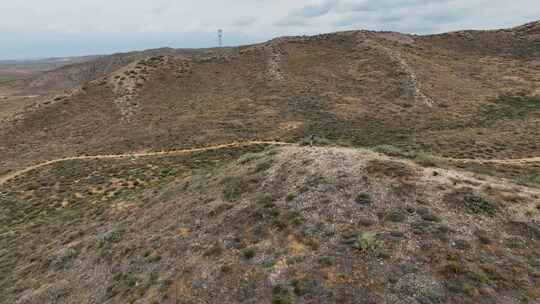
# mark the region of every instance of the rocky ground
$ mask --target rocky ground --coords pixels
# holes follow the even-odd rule
[[[540,300],[540,224],[540,190],[518,185],[496,178],[460,171],[420,166],[413,162],[360,149],[292,146],[274,147],[262,145],[194,153],[190,155],[113,160],[81,160],[58,163],[9,181],[2,190],[0,238],[2,276],[0,283],[3,303],[392,303],[535,303]]]

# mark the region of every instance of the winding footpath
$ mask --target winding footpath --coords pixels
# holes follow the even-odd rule
[[[65,161],[76,160],[118,159],[157,156],[166,156],[205,151],[216,150],[235,147],[240,147],[254,145],[292,145],[291,143],[272,141],[248,141],[246,142],[239,142],[196,148],[175,150],[138,153],[112,154],[104,155],[82,156],[77,156],[61,158],[42,162],[8,174],[4,176],[0,177],[0,186],[13,179],[19,176],[42,167]]]
[[[447,160],[448,160],[452,162],[473,163],[482,164],[500,164],[513,165],[517,165],[540,162],[540,157],[534,157],[530,158],[510,159],[468,159],[446,158],[442,158],[440,159]]]
[[[120,159],[129,158],[147,157],[152,156],[166,156],[205,151],[216,150],[228,148],[239,147],[254,145],[296,145],[291,143],[275,141],[247,141],[245,142],[236,142],[227,144],[223,144],[197,148],[175,150],[138,153],[112,154],[104,155],[82,156],[77,156],[61,158],[42,162],[8,174],[4,176],[0,177],[0,186],[13,179],[19,176],[42,167],[65,161],[76,160]],[[440,158],[451,162],[464,163],[491,164],[516,165],[522,165],[530,163],[540,163],[540,157],[531,157],[533,158],[509,159],[468,159],[446,158]]]

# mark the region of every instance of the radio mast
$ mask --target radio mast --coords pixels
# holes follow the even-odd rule
[[[218,29],[218,45],[221,49],[222,46],[223,29],[222,31],[222,29]]]

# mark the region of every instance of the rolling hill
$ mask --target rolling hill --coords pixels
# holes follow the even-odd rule
[[[306,37],[279,38],[263,44],[219,50],[191,51],[199,55],[177,55],[174,50],[164,49],[153,52],[115,55],[49,72],[31,81],[29,87],[47,88],[49,94],[28,108],[5,120],[1,129],[1,164],[4,172],[35,161],[70,155],[108,153],[175,148],[248,139],[277,139],[295,141],[309,134],[315,134],[348,146],[368,146],[391,144],[406,150],[423,151],[453,157],[505,158],[534,156],[540,148],[538,59],[540,47],[538,22],[517,28],[493,31],[468,31],[428,36],[414,36],[392,33],[357,31]]]
[[[160,49],[112,55],[69,65],[19,81],[0,84],[0,274],[0,303],[422,303],[538,303],[540,292],[540,21],[517,27],[491,31],[465,31],[425,36],[409,35],[392,32],[352,31],[311,36],[281,37],[261,44],[219,49]]]

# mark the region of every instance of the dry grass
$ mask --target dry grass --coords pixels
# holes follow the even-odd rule
[[[276,40],[265,44],[224,50],[219,54],[206,50],[188,51],[168,49],[106,57],[94,62],[98,68],[91,74],[87,64],[73,65],[43,76],[36,85],[50,92],[58,81],[63,89],[74,81],[84,85],[84,89],[63,100],[24,112],[18,121],[2,125],[0,135],[5,142],[0,151],[2,171],[13,169],[35,161],[82,153],[98,154],[178,148],[260,138],[296,142],[312,133],[339,145],[365,146],[392,145],[405,151],[455,157],[502,158],[536,156],[540,135],[536,122],[539,113],[535,93],[539,80],[534,67],[530,63],[531,54],[522,53],[531,32],[515,30],[519,40],[503,32],[471,32],[472,41],[453,34],[410,38],[415,42],[406,44],[382,34],[358,32]],[[404,63],[414,74],[416,87],[434,103],[431,107],[420,101],[410,87],[411,76],[400,72]],[[280,79],[268,78],[269,69],[279,69]],[[389,59],[389,53],[399,55],[399,62]],[[268,63],[277,53],[280,58],[269,67]],[[63,78],[72,74],[78,76],[68,81]],[[503,41],[502,45],[493,46],[491,41]],[[112,77],[112,83],[99,77]]]
[[[539,191],[525,187],[512,206],[498,204],[495,216],[472,213],[461,207],[451,208],[441,196],[461,197],[459,187],[452,184],[450,177],[469,179],[480,186],[473,191],[489,199],[500,198],[503,189],[519,186],[488,177],[491,188],[482,187],[486,182],[443,168],[435,179],[431,173],[434,169],[420,167],[411,162],[388,158],[369,151],[342,148],[306,147],[285,147],[263,151],[264,147],[253,146],[183,155],[132,160],[77,160],[42,168],[6,184],[1,223],[0,243],[4,249],[0,259],[4,276],[0,281],[4,303],[13,303],[17,298],[26,303],[85,301],[90,298],[113,303],[136,301],[143,303],[168,302],[180,294],[186,299],[215,303],[215,293],[220,293],[219,302],[232,303],[255,297],[264,300],[349,302],[361,297],[389,301],[412,293],[455,303],[476,301],[480,290],[491,287],[495,292],[482,296],[499,303],[501,298],[516,299],[535,295],[528,287],[538,283],[538,277],[534,276],[534,252],[539,249],[538,228],[533,219],[515,217],[515,206],[534,206]],[[369,203],[358,203],[356,197],[361,193],[369,197]],[[232,197],[226,194],[232,184],[237,191]],[[495,258],[501,262],[500,266],[485,262]],[[247,285],[239,284],[246,277],[252,282]],[[532,285],[520,284],[525,279]],[[197,282],[205,282],[202,290]]]
[[[170,302],[241,303],[256,300],[277,303],[349,303],[361,301],[377,303],[514,303],[538,301],[539,204],[540,190],[526,185],[537,185],[537,166],[440,162],[436,155],[463,158],[517,158],[538,155],[540,135],[537,125],[537,69],[530,63],[540,51],[533,39],[537,27],[488,32],[466,32],[418,37],[358,32],[280,39],[260,45],[211,51],[198,50],[186,61],[182,51],[164,50],[115,55],[87,64],[70,66],[38,78],[22,92],[47,91],[84,85],[74,93],[23,112],[16,120],[0,124],[0,174],[40,161],[75,155],[116,154],[137,151],[167,150],[258,139],[297,142],[313,134],[338,146],[378,146],[393,158],[363,149],[289,146],[267,151],[264,146],[239,147],[174,156],[131,159],[93,159],[65,161],[30,172],[2,185],[0,196],[0,303],[166,303]],[[475,173],[452,169],[455,164]]]

